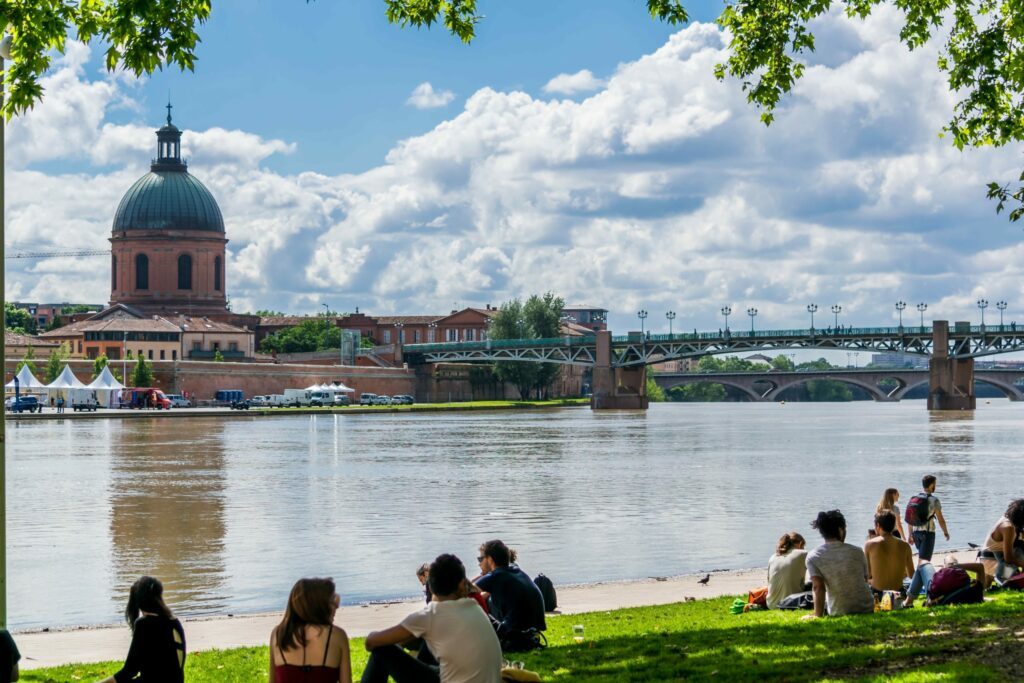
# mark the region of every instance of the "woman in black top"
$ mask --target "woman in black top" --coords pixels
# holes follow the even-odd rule
[[[125,612],[125,618],[133,633],[131,645],[123,668],[101,683],[126,683],[131,680],[140,683],[184,683],[183,670],[186,656],[184,631],[179,620],[175,618],[162,599],[163,587],[159,580],[152,577],[144,576],[133,584]]]

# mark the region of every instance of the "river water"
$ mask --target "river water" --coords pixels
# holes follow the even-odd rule
[[[1024,432],[1024,405],[994,399],[973,413],[929,415],[922,402],[818,404],[795,403],[657,404],[646,412],[592,412],[586,409],[487,413],[49,421],[8,423],[9,611],[13,629],[117,622],[131,582],[145,572],[163,579],[172,608],[185,616],[281,610],[293,581],[302,576],[333,575],[346,603],[417,595],[415,568],[442,552],[455,552],[474,570],[478,544],[498,536],[520,552],[520,564],[530,573],[543,572],[558,583],[664,576],[703,570],[764,566],[780,533],[796,529],[817,545],[809,523],[819,509],[840,508],[848,517],[851,541],[863,540],[883,488],[897,486],[906,502],[929,471],[939,477],[938,492],[953,538],[945,547],[979,543],[1012,497],[1021,496],[1020,455]]]

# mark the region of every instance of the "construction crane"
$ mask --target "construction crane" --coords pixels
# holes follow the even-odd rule
[[[109,255],[112,250],[78,250],[34,252],[17,250],[12,253],[5,254],[5,259],[27,259],[44,258],[67,257],[85,257]]]

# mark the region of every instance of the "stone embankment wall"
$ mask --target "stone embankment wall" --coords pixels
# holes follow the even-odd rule
[[[358,400],[359,394],[366,392],[387,395],[410,394],[419,402],[436,402],[507,399],[519,399],[519,395],[513,386],[492,381],[481,381],[480,367],[467,364],[447,364],[429,365],[416,368],[395,368],[309,364],[238,363],[205,361],[167,361],[151,360],[154,373],[154,385],[168,393],[188,393],[202,400],[212,400],[219,389],[241,390],[246,397],[281,393],[288,388],[303,388],[316,384],[340,381],[354,389],[353,399]],[[581,395],[584,378],[582,369],[566,366],[561,376],[548,391],[551,398]],[[93,361],[69,359],[68,363],[79,380],[87,384],[92,380]],[[5,365],[5,383],[11,380],[20,359],[7,358]],[[39,371],[36,375],[42,382],[45,358],[36,362]],[[121,361],[112,361],[110,366],[120,374],[122,365]],[[130,377],[134,365],[130,360],[126,365]]]

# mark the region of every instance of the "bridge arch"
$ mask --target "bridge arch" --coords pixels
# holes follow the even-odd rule
[[[1009,381],[1000,379],[996,379],[988,375],[975,373],[975,382],[980,382],[996,388],[1000,391],[1011,401],[1019,401],[1024,400],[1024,390],[1014,384],[1013,380]]]
[[[779,395],[788,389],[802,385],[815,380],[828,380],[842,383],[857,387],[865,391],[876,401],[885,401],[896,400],[885,393],[876,385],[866,381],[850,377],[831,376],[827,377],[812,376],[805,377],[790,377],[788,382],[782,383],[764,396],[765,400],[774,401],[778,400]]]
[[[741,381],[718,377],[703,377],[698,373],[691,377],[676,377],[665,379],[660,379],[654,374],[655,381],[663,390],[668,391],[676,387],[691,384],[716,384],[736,389],[752,401],[760,401],[765,400],[764,396],[753,388],[753,382],[746,383]],[[768,393],[775,390],[776,384],[766,379],[757,378],[753,381],[767,383],[772,387]]]

